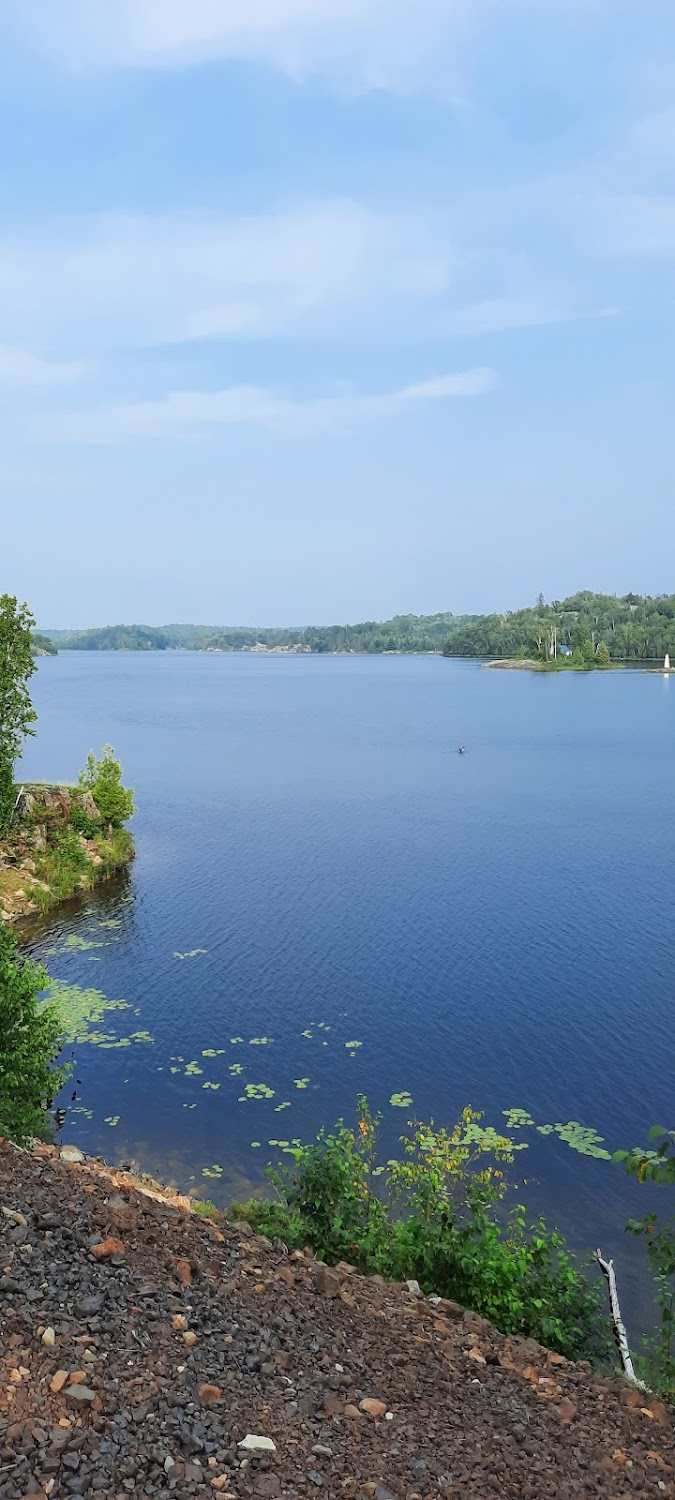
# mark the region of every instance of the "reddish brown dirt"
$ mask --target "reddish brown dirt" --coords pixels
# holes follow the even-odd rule
[[[675,1442],[670,1412],[617,1379],[601,1379],[528,1341],[508,1340],[476,1316],[343,1271],[331,1274],[307,1257],[295,1258],[237,1225],[218,1229],[185,1211],[185,1200],[144,1194],[129,1178],[91,1162],[73,1166],[47,1154],[31,1155],[0,1144],[0,1493],[7,1500],[29,1495],[127,1500],[131,1496],[309,1497],[321,1492],[330,1500],[439,1500],[443,1498],[530,1500],[674,1495]],[[274,1449],[256,1454],[239,1446],[249,1433],[273,1440]]]

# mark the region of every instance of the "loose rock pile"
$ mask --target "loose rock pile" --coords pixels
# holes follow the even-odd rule
[[[443,1498],[530,1500],[674,1495],[675,1444],[670,1412],[614,1377],[602,1379],[529,1341],[507,1339],[478,1317],[449,1302],[432,1303],[411,1289],[360,1278],[344,1265],[332,1271],[234,1225],[218,1228],[186,1211],[185,1200],[149,1193],[99,1163],[62,1160],[44,1146],[31,1156],[0,1143],[0,1492],[1,1498],[85,1496],[126,1500],[131,1496],[309,1497],[323,1493],[327,1500],[439,1500]]]

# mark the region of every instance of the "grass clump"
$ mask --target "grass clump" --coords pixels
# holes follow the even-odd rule
[[[263,1235],[282,1238],[292,1248],[310,1247],[327,1263],[345,1259],[367,1274],[379,1273],[392,1280],[416,1279],[424,1291],[450,1297],[491,1320],[503,1333],[532,1337],[569,1358],[588,1358],[600,1363],[610,1355],[611,1339],[600,1287],[593,1288],[560,1235],[541,1219],[529,1224],[521,1204],[506,1212],[507,1181],[503,1167],[513,1159],[514,1142],[479,1124],[482,1116],[467,1108],[452,1130],[412,1122],[401,1139],[402,1155],[380,1163],[377,1147],[381,1117],[373,1115],[364,1096],[359,1097],[356,1129],[340,1120],[332,1132],[321,1132],[313,1144],[292,1149],[292,1165],[267,1169],[277,1198],[233,1206],[231,1217],[247,1219]]]

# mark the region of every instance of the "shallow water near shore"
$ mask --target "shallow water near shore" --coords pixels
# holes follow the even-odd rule
[[[532,1118],[512,1170],[533,1208],[543,1207],[576,1244],[617,1254],[630,1284],[638,1261],[622,1225],[647,1199],[601,1156],[582,1154],[594,1140],[575,1129],[541,1135],[535,1126],[579,1124],[601,1136],[600,1151],[642,1142],[653,1122],[671,1123],[673,1063],[673,823],[668,789],[675,746],[675,683],[639,673],[539,675],[482,671],[477,663],[429,657],[281,657],[191,654],[66,653],[41,662],[33,683],[40,724],[22,762],[25,777],[73,780],[88,750],[112,740],[137,795],[136,860],[126,876],[23,930],[54,978],[77,1063],[64,1138],[116,1161],[132,1158],[145,1170],[221,1202],[259,1185],[265,1161],[352,1111],[360,1089],[382,1113],[386,1155],[411,1114],[449,1124],[469,1102],[501,1129],[506,1109],[526,1109]]]

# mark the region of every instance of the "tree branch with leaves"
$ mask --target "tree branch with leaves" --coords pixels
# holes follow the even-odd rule
[[[37,667],[33,656],[32,631],[35,621],[26,604],[19,604],[16,598],[4,593],[0,598],[0,837],[8,832],[14,805],[14,768],[25,738],[35,732],[33,726],[37,718],[28,689],[28,681]]]

